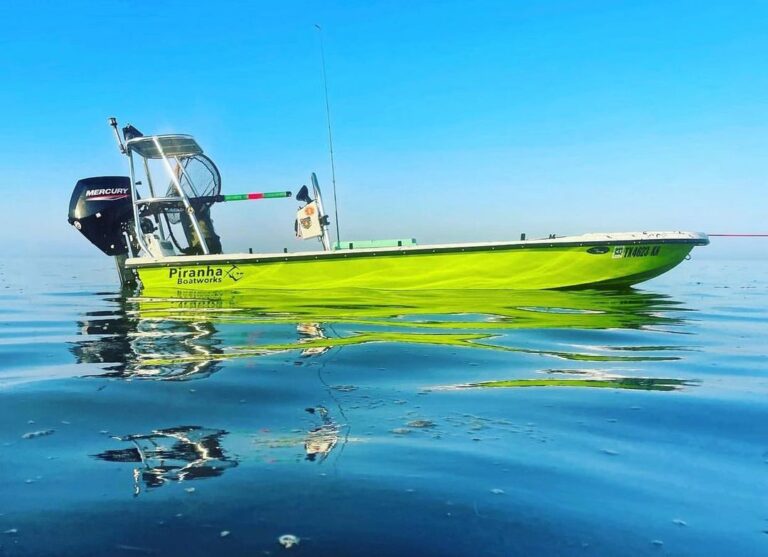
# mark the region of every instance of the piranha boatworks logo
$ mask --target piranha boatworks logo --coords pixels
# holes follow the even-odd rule
[[[226,277],[235,282],[239,281],[245,274],[236,265],[232,265],[230,269],[225,270],[220,267],[203,266],[192,268],[186,268],[170,267],[168,278],[176,281],[176,284],[181,285],[208,284],[219,284]]]
[[[86,190],[86,201],[112,201],[127,198],[128,196],[128,188],[101,188],[97,189]]]
[[[239,281],[244,275],[244,274],[237,266],[233,264],[231,268],[227,271],[226,275],[235,282]]]

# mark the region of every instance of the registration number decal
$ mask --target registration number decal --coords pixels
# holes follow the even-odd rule
[[[661,246],[658,245],[654,246],[645,245],[643,246],[616,246],[613,251],[612,258],[634,258],[641,257],[658,256],[661,251]]]

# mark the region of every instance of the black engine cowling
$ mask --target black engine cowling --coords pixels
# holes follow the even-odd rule
[[[124,232],[133,229],[133,213],[130,194],[130,178],[122,176],[105,176],[81,179],[76,183],[69,205],[68,221],[104,253],[111,256],[128,254],[128,246],[125,240]]]

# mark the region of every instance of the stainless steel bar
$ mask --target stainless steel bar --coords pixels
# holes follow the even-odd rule
[[[143,236],[138,208],[136,186],[134,161],[133,158],[133,153],[129,148],[128,152],[131,184],[131,197],[136,237],[139,244],[143,251],[148,255],[150,254],[149,250]]]
[[[151,197],[137,200],[137,204],[141,205],[154,203],[161,202],[179,202],[183,203],[183,199],[180,197]]]
[[[170,176],[179,196],[181,196],[182,201],[189,216],[194,231],[198,238],[204,254],[209,256],[210,252],[204,239],[196,218],[195,217],[195,211],[182,189],[178,178],[172,168],[157,138],[153,137],[154,143],[160,154],[169,175]]]
[[[142,158],[150,194],[151,197],[155,197],[154,188],[152,178],[147,159],[146,158]],[[162,220],[159,215],[155,215],[155,220],[158,226],[160,234],[160,238],[163,240],[167,240],[167,238]]]

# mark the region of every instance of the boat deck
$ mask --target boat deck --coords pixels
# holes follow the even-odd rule
[[[167,256],[159,258],[151,257],[128,258],[125,265],[129,268],[192,264],[220,264],[234,261],[260,263],[268,261],[289,261],[365,257],[396,254],[407,255],[486,251],[497,251],[538,248],[557,248],[649,244],[686,244],[694,246],[708,245],[709,240],[706,234],[694,232],[664,231],[653,232],[593,233],[575,236],[513,241],[441,244],[385,247],[350,249],[331,251],[305,251],[286,253],[279,252],[259,253],[233,253],[210,255],[189,255]]]

